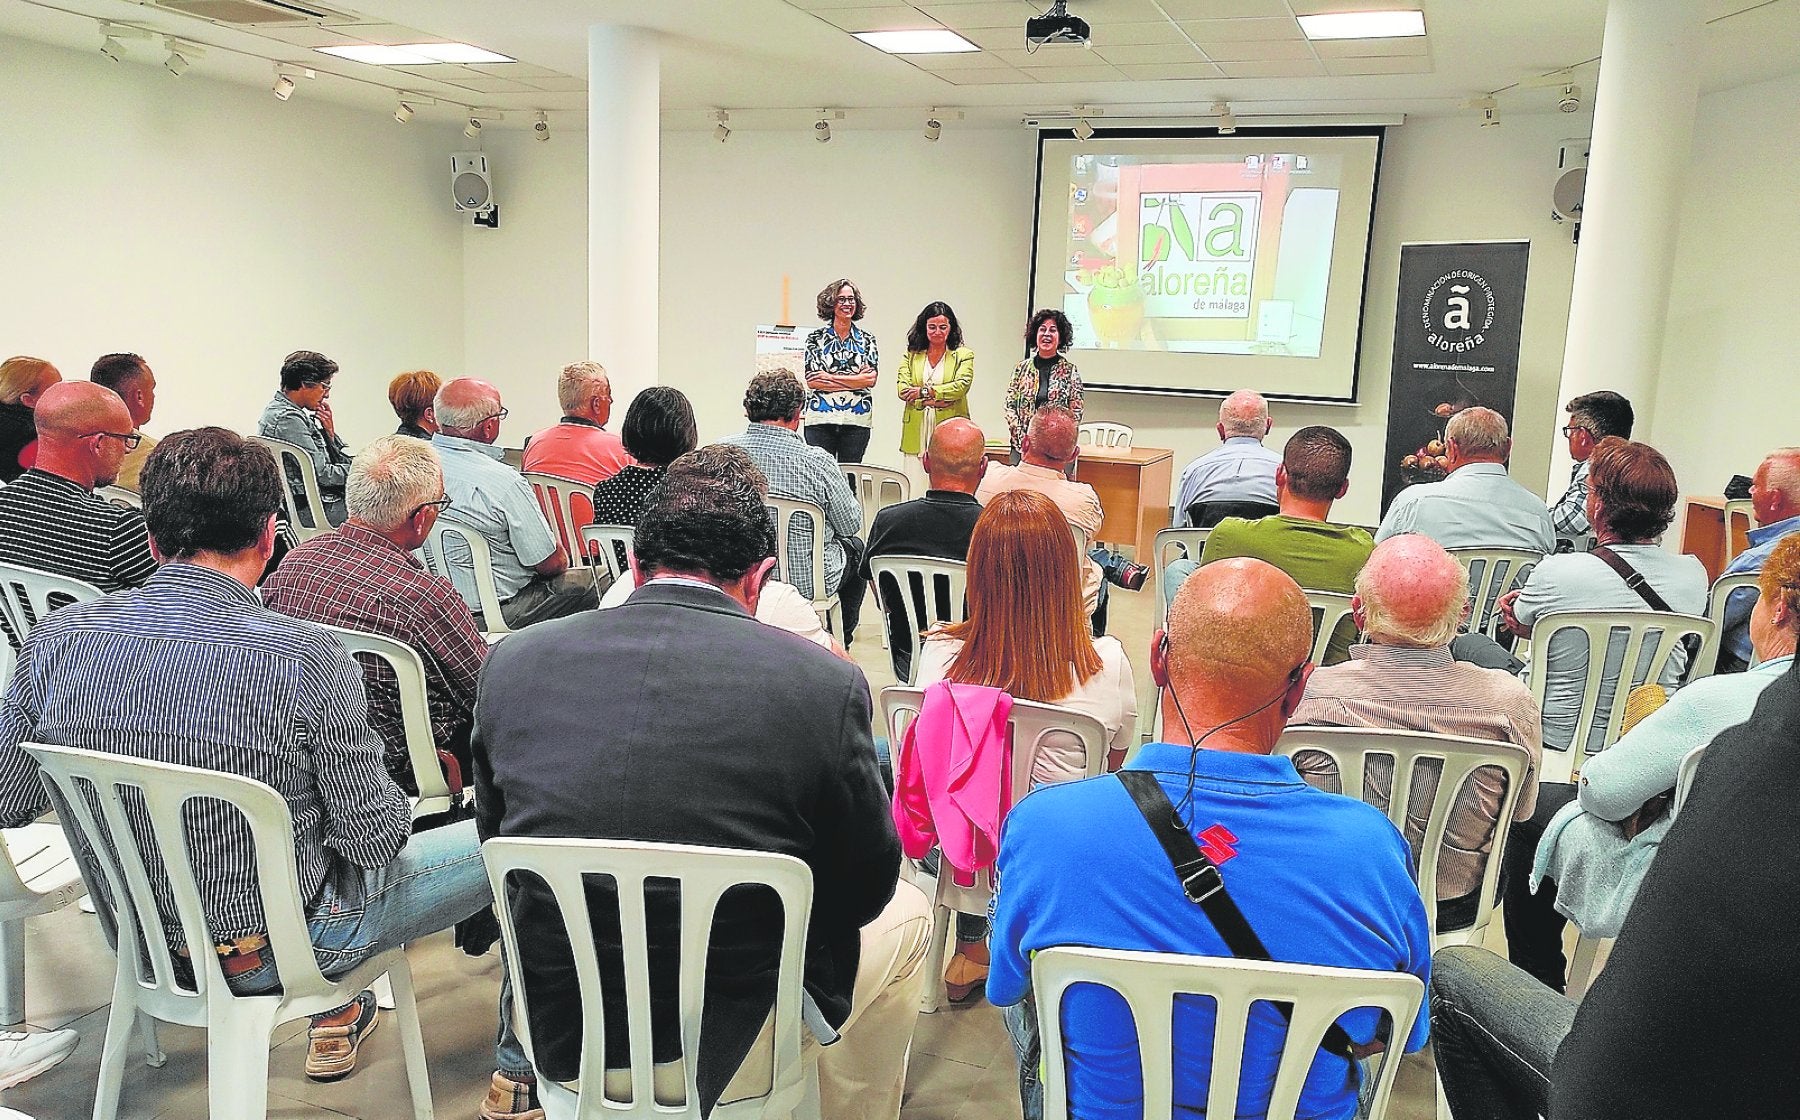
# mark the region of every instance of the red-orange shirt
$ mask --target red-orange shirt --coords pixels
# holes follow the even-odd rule
[[[635,461],[625,451],[619,437],[584,419],[564,417],[561,422],[532,436],[525,447],[522,463],[522,471],[548,474],[577,481],[591,487]]]

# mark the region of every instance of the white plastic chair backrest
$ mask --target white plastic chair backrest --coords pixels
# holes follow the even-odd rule
[[[1352,613],[1351,594],[1309,589],[1302,589],[1314,614],[1314,637],[1311,660],[1316,665],[1323,665],[1332,636],[1342,620]]]
[[[142,499],[140,494],[121,486],[113,485],[100,487],[95,491],[97,495],[114,504],[135,509],[142,510]]]
[[[870,561],[871,586],[884,613],[897,616],[900,622],[898,630],[910,658],[912,676],[904,683],[912,684],[918,673],[923,633],[937,625],[962,621],[967,617],[966,591],[967,565],[962,561],[926,557],[897,555],[877,557]]]
[[[1163,597],[1163,573],[1170,563],[1183,557],[1177,554],[1177,546],[1184,548],[1186,558],[1198,563],[1202,554],[1205,540],[1212,530],[1208,528],[1166,528],[1156,531],[1153,543],[1153,577],[1156,583],[1158,602],[1157,621],[1166,618],[1169,604]]]
[[[260,436],[248,437],[269,449],[274,456],[282,477],[282,493],[290,529],[298,541],[303,542],[331,530],[311,457],[305,449],[283,440]],[[313,522],[310,526],[305,522],[289,481],[289,465],[294,467],[302,483],[309,515]]]
[[[1725,532],[1725,554],[1724,561],[1727,565],[1745,550],[1737,546],[1741,536],[1736,528],[1741,522],[1743,535],[1756,526],[1753,504],[1751,499],[1734,499],[1725,501],[1723,509],[1723,517]]]
[[[1561,611],[1542,614],[1533,625],[1533,658],[1528,681],[1534,700],[1542,710],[1551,673],[1545,671],[1553,642],[1560,633],[1585,641],[1588,657],[1582,698],[1568,751],[1546,747],[1539,781],[1565,783],[1572,781],[1588,755],[1611,746],[1618,739],[1630,691],[1649,680],[1658,680],[1670,656],[1688,634],[1698,636],[1703,650],[1716,631],[1711,620],[1695,615],[1649,611]],[[1623,644],[1620,674],[1605,711],[1600,710],[1599,699],[1611,648]],[[1602,739],[1591,751],[1587,746],[1596,726],[1604,727]],[[1697,679],[1697,657],[1685,679]]]
[[[56,608],[75,602],[85,602],[100,598],[105,594],[93,585],[64,576],[10,563],[0,563],[0,610],[17,646],[22,644],[35,624]]]
[[[865,540],[875,515],[885,507],[911,501],[911,479],[903,472],[893,468],[862,464],[842,464],[842,469],[850,483],[851,489],[860,502],[862,513],[862,534]]]
[[[1526,576],[1543,558],[1543,554],[1528,550],[1505,548],[1455,548],[1446,551],[1468,572],[1471,608],[1468,624],[1468,632],[1484,634],[1491,638],[1497,637],[1500,621],[1495,605],[1500,595],[1511,589],[1522,585]]]
[[[319,972],[303,913],[294,854],[294,823],[285,799],[265,783],[234,774],[69,747],[23,743],[52,786],[58,814],[72,844],[92,851],[118,915],[118,954],[121,962],[136,962],[140,1004],[155,1017],[189,1025],[206,1025],[208,992],[230,998],[205,917],[194,870],[195,855],[205,860],[211,850],[203,838],[190,850],[183,818],[198,816],[194,832],[207,829],[206,819],[236,813],[252,837],[256,875],[270,944],[281,965],[281,995],[285,1002],[324,997],[335,989]],[[132,831],[132,819],[158,854],[181,930],[168,932],[157,908],[146,862]],[[170,934],[187,948],[195,991],[178,985]],[[228,808],[205,804],[185,812],[189,802],[224,802]],[[88,861],[84,860],[83,875],[92,874]]]
[[[535,876],[554,894],[573,956],[583,1013],[578,1120],[653,1116],[667,1120],[701,1120],[696,1083],[706,962],[715,910],[725,891],[740,884],[764,884],[780,898],[783,922],[774,1008],[773,1090],[760,1112],[785,1117],[804,1095],[806,1073],[801,1062],[801,1000],[805,945],[813,892],[811,869],[801,860],[785,855],[687,845],[589,839],[501,838],[483,843],[483,855],[495,900],[508,898],[508,883]],[[679,884],[679,1031],[685,1076],[685,1107],[654,1104],[646,880],[673,880]],[[605,1032],[604,1000],[586,881],[609,876],[618,888],[632,1103],[604,1100]],[[521,977],[518,933],[509,906],[496,906],[517,1001],[527,1007],[533,995]],[[515,1029],[528,1055],[532,1053],[530,1014],[515,1014]]]
[[[777,539],[777,567],[775,577],[792,585],[816,602],[829,598],[825,569],[825,541],[830,531],[823,510],[815,503],[771,496],[764,500],[774,519]],[[811,572],[788,572],[789,538],[795,527],[796,520],[802,517],[809,519],[799,527],[811,531]]]
[[[1383,1116],[1399,1067],[1398,1052],[1410,1035],[1424,996],[1424,984],[1413,974],[1173,954],[1058,946],[1037,951],[1031,962],[1042,1047],[1045,1120],[1065,1120],[1070,1115],[1061,1003],[1071,985],[1094,984],[1114,990],[1126,1001],[1136,1027],[1144,1096],[1141,1115],[1147,1120],[1165,1120],[1174,1115],[1173,1001],[1180,995],[1212,996],[1216,1002],[1205,1116],[1235,1117],[1250,1013],[1257,1002],[1286,1002],[1293,1006],[1266,1120],[1292,1120],[1298,1108],[1301,1092],[1326,1030],[1341,1014],[1360,1008],[1377,1008],[1392,1018],[1388,1055],[1376,1077],[1369,1116]]]
[[[1691,792],[1697,771],[1707,749],[1707,744],[1703,744],[1690,750],[1683,758],[1679,766],[1674,798],[1670,811],[1671,821],[1678,815]]]
[[[523,472],[523,478],[531,487],[539,506],[557,539],[572,564],[582,564],[584,556],[580,529],[593,521],[592,488],[577,481],[539,472]]]
[[[406,643],[390,637],[329,625],[325,626],[351,654],[376,658],[392,672],[399,697],[403,732],[417,795],[413,810],[414,819],[446,811],[451,807],[452,797],[437,754],[431,722],[425,668],[418,652]]]
[[[429,570],[451,579],[461,593],[463,585],[472,580],[480,608],[484,630],[489,634],[510,632],[501,611],[488,543],[477,529],[447,517],[439,516],[420,550]],[[463,554],[457,557],[449,551],[453,543],[461,548]]]
[[[1097,447],[1128,449],[1132,447],[1134,431],[1129,425],[1112,422],[1088,422],[1078,425],[1078,444],[1090,444]]]
[[[583,525],[579,530],[582,551],[597,565],[603,566],[615,583],[627,577],[634,545],[635,530],[633,526],[617,525],[591,525]]]
[[[1108,738],[1104,725],[1091,715],[1064,707],[1014,698],[1009,720],[1009,731],[1012,741],[1011,789],[1014,804],[1030,790],[1036,757],[1053,735],[1072,736],[1081,742],[1085,759],[1084,776],[1093,778],[1105,770]],[[884,688],[881,693],[881,705],[890,740],[890,756],[898,762],[905,730],[922,710],[925,689],[897,685]]]
[[[1698,656],[1694,671],[1690,676],[1696,679],[1714,673],[1722,650],[1727,605],[1732,593],[1747,588],[1754,591],[1758,588],[1759,573],[1747,572],[1721,576],[1713,584],[1709,594],[1707,617],[1714,623],[1715,632],[1705,643]],[[1753,653],[1752,662],[1757,660]]]
[[[1438,779],[1431,805],[1427,807],[1425,831],[1415,854],[1416,879],[1434,937],[1436,933],[1438,866],[1446,830],[1459,794],[1480,768],[1493,767],[1504,771],[1505,783],[1477,897],[1477,928],[1484,928],[1496,903],[1503,852],[1530,759],[1527,750],[1513,743],[1430,733],[1361,728],[1288,726],[1273,753],[1289,757],[1302,751],[1319,751],[1334,760],[1343,794],[1375,805],[1365,784],[1368,762],[1373,756],[1392,759],[1390,798],[1384,809],[1390,821],[1410,840],[1408,818],[1415,808],[1412,804],[1414,770],[1422,762],[1437,761]]]

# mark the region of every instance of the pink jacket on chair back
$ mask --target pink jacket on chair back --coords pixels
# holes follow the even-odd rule
[[[993,864],[997,854],[1001,823],[1011,804],[1008,722],[1013,699],[998,688],[940,681],[926,689],[921,712],[906,731],[897,753],[894,818],[906,856],[915,859],[923,858],[935,842],[961,882]]]

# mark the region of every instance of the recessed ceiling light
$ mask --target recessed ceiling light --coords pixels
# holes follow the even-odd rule
[[[867,44],[887,53],[899,55],[977,52],[978,46],[952,31],[942,28],[931,29],[857,32],[855,37]]]
[[[315,48],[321,53],[373,65],[426,65],[442,63],[508,63],[517,61],[509,57],[463,43],[424,43],[400,45],[352,44]]]
[[[1423,12],[1418,10],[1393,10],[1326,13],[1297,16],[1305,35],[1312,40],[1362,39],[1421,36],[1425,34]]]

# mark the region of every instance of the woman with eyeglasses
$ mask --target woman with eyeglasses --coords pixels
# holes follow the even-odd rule
[[[821,290],[816,299],[816,313],[826,324],[807,335],[804,352],[805,383],[808,391],[803,435],[808,443],[826,450],[840,463],[862,463],[871,432],[873,394],[879,359],[875,336],[857,325],[868,310],[857,286],[848,279],[838,279]]]
[[[36,455],[36,430],[34,410],[38,397],[51,386],[63,380],[55,366],[43,359],[25,356],[15,356],[0,363],[0,481],[11,482],[34,463]]]
[[[346,518],[344,490],[353,456],[336,433],[329,399],[332,379],[338,370],[337,363],[317,352],[295,351],[282,361],[279,389],[261,415],[257,434],[293,444],[307,453],[313,465],[316,482],[325,507],[323,515],[332,527]],[[319,513],[308,508],[304,485],[297,468],[290,463],[286,472],[289,487],[296,500],[296,506],[309,525],[317,526]]]

